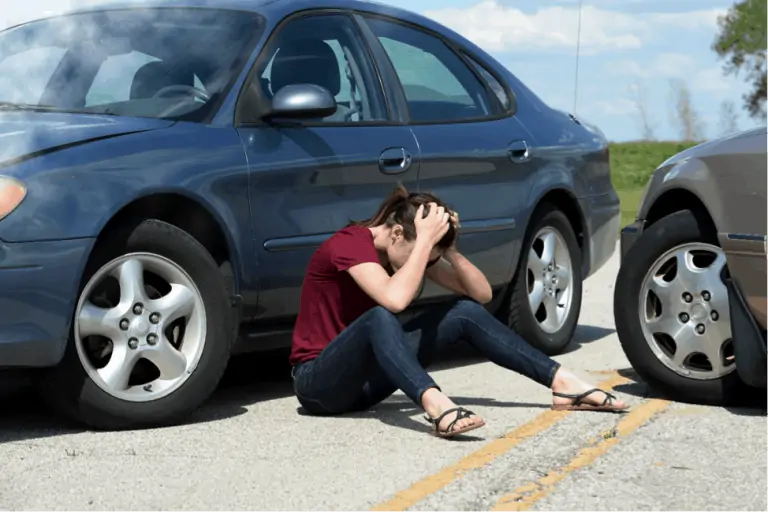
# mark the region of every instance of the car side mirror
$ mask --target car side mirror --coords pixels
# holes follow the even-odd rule
[[[337,103],[329,90],[314,84],[292,84],[279,89],[272,99],[271,109],[262,117],[266,120],[279,118],[290,119],[302,119],[323,118],[334,114],[337,110]]]

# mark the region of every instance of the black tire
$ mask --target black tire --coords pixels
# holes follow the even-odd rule
[[[684,210],[663,218],[649,227],[628,251],[617,276],[614,294],[614,314],[617,332],[622,348],[630,363],[639,376],[654,390],[664,396],[676,401],[714,405],[724,405],[734,403],[744,394],[745,387],[735,370],[720,379],[706,380],[689,379],[672,371],[654,354],[642,331],[639,309],[640,292],[645,275],[661,256],[671,249],[682,244],[700,242],[718,245],[716,234],[707,232],[696,219],[692,211]]]
[[[530,344],[549,356],[561,354],[570,342],[577,326],[582,300],[582,258],[576,235],[570,222],[565,214],[555,206],[548,203],[542,203],[533,213],[527,234],[522,247],[515,276],[512,282],[508,302],[502,311],[507,312],[507,324]],[[573,294],[571,310],[561,329],[553,333],[547,333],[542,329],[529,304],[527,259],[537,232],[546,227],[555,228],[566,243],[571,260]]]
[[[78,421],[97,429],[115,430],[170,425],[182,421],[205,402],[218,385],[227,366],[235,336],[235,310],[230,306],[226,280],[222,276],[216,263],[203,246],[187,233],[172,225],[155,220],[146,221],[117,229],[99,243],[88,262],[81,282],[80,293],[93,275],[105,264],[125,254],[136,252],[152,253],[169,259],[182,267],[195,283],[202,297],[206,312],[206,342],[197,366],[183,385],[171,394],[150,402],[130,402],[116,398],[102,390],[87,374],[80,360],[70,330],[70,339],[62,362],[43,376],[40,383],[43,399],[55,409]]]

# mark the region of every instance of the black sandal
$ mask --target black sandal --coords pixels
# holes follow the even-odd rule
[[[614,405],[615,396],[597,387],[580,394],[568,394],[553,392],[553,396],[571,399],[575,401],[570,404],[553,404],[551,409],[561,411],[578,411],[583,410],[596,411],[619,412],[628,409],[629,405],[622,407],[618,407]],[[583,403],[584,398],[596,392],[604,393],[606,397],[602,404],[598,405]]]
[[[454,428],[457,422],[463,419],[468,419],[477,415],[471,411],[461,407],[456,407],[443,412],[438,418],[434,419],[425,415],[425,419],[432,425],[434,429],[433,433],[440,437],[446,438],[455,436],[473,430],[483,427],[486,423],[482,420],[471,425],[462,428],[458,430]],[[452,413],[456,413],[456,418],[444,429],[440,429],[440,423],[447,415]]]

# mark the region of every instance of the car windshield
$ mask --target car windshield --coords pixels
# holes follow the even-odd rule
[[[0,32],[0,110],[17,109],[77,112],[199,121],[209,118],[228,92],[263,31],[263,17],[253,13],[212,9],[142,8],[72,14],[28,23]]]

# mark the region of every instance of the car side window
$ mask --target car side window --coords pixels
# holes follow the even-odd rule
[[[330,123],[352,123],[387,119],[382,94],[356,26],[347,15],[311,15],[290,21],[283,27],[265,49],[267,57],[263,62],[263,69],[256,69],[262,93],[269,100],[282,88],[288,85],[306,83],[322,86],[335,97],[338,107],[337,112],[331,116],[312,121]]]
[[[465,54],[464,56],[472,65],[496,96],[501,106],[504,111],[509,111],[512,104],[508,93],[498,80],[486,68],[471,57]]]
[[[400,80],[408,103],[411,120],[415,122],[452,122],[487,117],[495,114],[487,90],[475,74],[450,47],[438,38],[421,31],[396,23],[377,18],[367,18],[367,23],[384,48]]]

